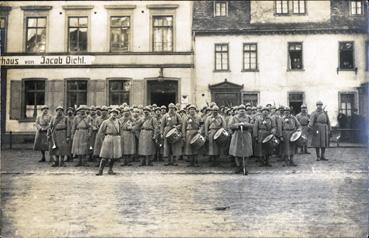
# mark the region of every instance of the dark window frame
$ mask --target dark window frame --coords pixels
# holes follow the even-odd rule
[[[349,15],[352,16],[357,16],[361,17],[359,16],[364,16],[365,8],[365,2],[362,0],[349,0]],[[355,7],[355,13],[352,12],[352,4],[355,3],[356,5],[359,1],[361,4],[361,11],[358,15],[357,11],[358,9],[357,5]]]
[[[338,101],[339,105],[338,106],[338,112],[341,113],[346,114],[344,115],[348,116],[347,112],[350,111],[351,113],[350,117],[351,115],[352,117],[352,113],[356,111],[358,114],[359,112],[359,108],[357,104],[358,102],[358,97],[357,92],[351,91],[341,91],[337,93],[339,94]],[[343,95],[352,95],[353,97],[353,105],[351,105],[351,109],[347,109],[347,105],[346,105],[346,108],[342,108],[342,101]],[[346,103],[347,104],[347,101]]]
[[[78,15],[68,15],[67,18],[67,51],[70,52],[88,52],[89,48],[88,49],[89,39],[89,16],[87,15],[80,16]],[[72,28],[74,28],[79,30],[77,31],[80,32],[79,29],[84,28],[85,30],[86,28],[86,50],[81,50],[79,46],[79,33],[78,33],[77,38],[78,46],[78,50],[73,50],[71,49],[70,30]],[[76,27],[73,26],[73,27],[70,26],[70,19],[72,18],[78,18],[78,26]],[[80,18],[86,18],[87,20],[87,27],[80,27],[79,20],[80,22]]]
[[[365,42],[366,54],[366,58],[365,56],[366,60],[366,71],[369,71],[369,41],[367,41]]]
[[[289,0],[274,0],[274,15],[281,16],[283,16],[290,15],[289,2]],[[287,12],[283,12],[283,2],[286,2],[287,4]],[[281,11],[279,14],[277,11],[277,5],[280,5],[281,7]]]
[[[110,17],[109,15],[110,27],[110,33],[109,31],[110,37],[109,36],[110,41],[110,45],[109,43],[110,48],[110,52],[128,52],[130,51],[131,43],[131,28],[132,30],[131,23],[131,16],[129,15],[111,15]],[[113,50],[112,43],[112,29],[124,29],[124,28],[128,29],[128,37],[127,50]],[[128,27],[118,26],[113,26],[112,23],[112,18],[118,18],[118,17],[122,18],[124,17],[128,18]]]
[[[213,4],[213,16],[216,17],[224,17],[228,16],[228,9],[229,11],[228,4],[229,4],[227,0],[226,2],[225,0],[223,1],[214,1]],[[219,5],[224,4],[225,6],[225,15],[221,15],[221,11],[219,16],[218,14],[217,16],[216,12],[217,4],[221,4]]]
[[[4,32],[4,37],[1,38],[3,50],[2,50],[0,46],[0,55],[2,55],[2,54],[7,52],[7,34],[8,22],[8,18],[9,17],[0,15],[0,18],[3,19],[4,19],[4,26],[1,30],[5,31]]]
[[[230,71],[229,52],[229,43],[215,43],[214,46],[214,72],[228,72]],[[220,53],[221,55],[221,69],[217,69],[217,53]],[[227,53],[227,63],[226,68],[223,68],[223,55],[221,54],[226,53]],[[220,50],[222,51],[217,51],[217,46],[221,46],[222,49],[224,47],[222,46],[227,46],[227,50],[226,51]]]
[[[288,42],[287,49],[287,70],[290,71],[303,71],[304,69],[303,51],[303,42]],[[291,56],[290,57],[291,50],[290,52],[290,47],[294,45],[300,45],[301,47],[301,68],[292,68],[292,63],[290,58]],[[296,50],[295,50],[293,51],[298,51]]]
[[[260,92],[258,91],[243,91],[241,92],[242,96],[242,103],[246,105],[244,101],[245,97],[245,95],[254,95],[252,96],[256,95],[256,103],[255,105],[251,105],[251,106],[255,106],[255,107],[259,104],[260,98],[259,99],[260,95]]]
[[[343,71],[356,71],[355,56],[355,46],[354,41],[340,41],[338,45],[338,70]],[[352,43],[352,67],[350,68],[342,68],[341,65],[341,44],[345,44],[346,43]]]
[[[26,16],[25,19],[25,35],[24,48],[26,53],[44,53],[46,52],[47,44],[47,33],[48,17],[46,16]],[[36,37],[37,35],[38,30],[43,29],[44,29],[45,33],[45,47],[44,51],[39,51],[35,52],[29,51],[27,46],[28,42],[28,31],[31,29],[35,29],[36,31]],[[30,27],[28,26],[29,20],[30,19],[36,19],[36,27]],[[43,27],[38,27],[38,20],[40,19],[45,19],[45,26]],[[37,41],[37,38],[36,39]]]
[[[243,43],[242,56],[243,60],[242,65],[242,71],[245,72],[252,72],[259,71],[258,62],[258,47],[257,43],[253,42],[249,42],[251,43]],[[245,68],[245,53],[255,53],[255,68],[251,68],[251,63],[249,63],[250,68],[248,69]],[[245,50],[245,46],[247,45],[251,46],[253,45],[255,46],[255,50]],[[249,62],[251,62],[251,58],[249,55]]]
[[[152,26],[151,24],[152,30],[152,51],[155,52],[173,52],[174,50],[174,43],[175,33],[174,28],[175,22],[174,24],[175,19],[174,15],[160,15],[154,14],[156,15],[152,15]],[[161,50],[156,50],[155,45],[155,29],[171,29],[171,49],[169,50],[164,50],[164,46],[165,42],[163,40],[161,43]],[[171,23],[172,23],[171,26],[155,26],[155,18],[167,18],[165,17],[170,17],[172,18]],[[161,31],[162,39],[164,39],[163,34],[164,31]]]
[[[291,91],[287,92],[288,105],[290,105],[292,103],[301,103],[301,105],[305,103],[306,98],[305,96],[305,92],[301,91]],[[302,100],[296,100],[292,99],[291,101],[291,96],[294,95],[301,95]],[[301,111],[301,107],[299,108],[293,108],[293,111],[299,112]],[[292,112],[292,107],[291,110]]]
[[[77,104],[69,105],[69,94],[72,93],[82,93],[85,91],[86,96],[86,106],[88,103],[88,98],[89,80],[91,79],[87,78],[66,78],[65,81],[65,87],[64,85],[65,91],[65,103],[66,107],[74,107],[74,105],[77,105],[77,107],[84,104],[79,104],[77,98]],[[86,82],[86,90],[82,90],[79,89],[70,91],[68,87],[68,83],[73,82],[83,82],[81,81]]]
[[[131,79],[129,78],[109,78],[107,81],[107,87],[108,101],[109,105],[120,105],[125,102],[121,101],[123,94],[127,94],[128,101],[126,102],[129,106],[131,99],[131,88],[128,90],[124,90],[124,83],[127,82],[131,85]],[[112,92],[111,87],[110,87],[112,82],[122,82],[122,90],[115,90]],[[120,100],[118,100],[123,102],[117,104],[112,102],[112,93],[122,93],[119,96]]]
[[[307,2],[306,0],[292,0],[292,8],[291,13],[294,15],[306,15],[307,13],[307,5],[306,7]],[[295,8],[295,2],[297,1],[298,5],[299,12],[294,12]],[[301,12],[301,2],[303,2],[304,3],[303,12]]]
[[[28,117],[26,117],[26,94],[29,93],[33,93],[36,98],[36,93],[44,93],[44,104],[40,104],[39,106],[46,104],[46,97],[47,83],[47,79],[45,78],[24,78],[22,79],[21,106],[21,117],[20,121],[25,122],[30,122],[35,121],[35,120],[37,116],[37,103],[35,103],[34,108],[34,114],[32,118]],[[35,82],[38,81],[43,81],[44,83],[44,89],[30,89],[32,90],[26,89],[26,86],[27,82]],[[35,102],[37,101],[34,97]]]

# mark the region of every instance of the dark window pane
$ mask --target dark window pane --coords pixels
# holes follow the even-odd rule
[[[40,93],[36,93],[36,104],[39,105],[44,105],[45,103],[45,93],[44,93],[38,92]]]
[[[68,81],[67,85],[67,89],[70,90],[76,90],[78,87],[78,82],[76,81]]]
[[[111,81],[110,84],[110,90],[123,90],[123,81]]]
[[[79,39],[79,50],[82,51],[87,51],[87,28],[80,28]]]
[[[78,81],[78,89],[81,90],[87,90],[87,81]]]
[[[34,93],[26,93],[25,101],[25,105],[35,105],[34,97]]]
[[[82,105],[83,103],[83,105],[87,104],[87,92],[82,92],[78,93],[78,105]]]
[[[340,54],[339,52],[340,58],[340,68],[343,69],[353,69],[354,67],[353,48],[353,43],[351,42],[344,42],[340,43]]]

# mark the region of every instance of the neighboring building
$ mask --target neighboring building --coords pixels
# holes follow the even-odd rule
[[[1,77],[2,113],[2,131],[23,132],[34,132],[33,124],[41,105],[48,104],[52,113],[58,105],[77,107],[82,104],[93,105],[119,105],[125,102],[136,105],[156,103],[160,105],[166,105],[170,102],[186,103],[192,100],[193,61],[192,42],[192,2],[142,1],[11,1],[1,3],[1,41],[2,59]]]
[[[214,101],[219,104],[232,105],[242,103],[286,105],[292,106],[295,113],[299,112],[302,103],[306,103],[310,112],[315,108],[315,102],[319,99],[323,100],[329,113],[332,124],[336,125],[336,119],[339,112],[343,113],[350,117],[355,108],[368,119],[368,40],[368,10],[367,1],[354,0],[308,1],[301,0],[291,1],[284,0],[270,1],[257,1],[200,1],[194,3],[193,24],[195,63],[195,76],[196,80],[195,91],[197,104],[203,105],[207,102]]]

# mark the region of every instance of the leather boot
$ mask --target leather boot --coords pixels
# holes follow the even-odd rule
[[[115,172],[114,173],[112,169],[115,161],[113,160],[115,159],[110,159],[109,163],[109,167],[108,174],[113,175],[117,174]]]
[[[293,160],[293,156],[290,156],[290,160],[289,163],[290,161],[289,165],[292,166],[296,167],[298,165],[296,164],[295,164]]]
[[[100,176],[104,173],[103,172],[106,162],[106,160],[105,159],[101,159],[99,167],[99,170],[97,174],[96,175],[96,176]]]
[[[75,166],[75,167],[79,167],[83,165],[82,162],[82,156],[80,155],[78,156],[79,160],[78,162]]]

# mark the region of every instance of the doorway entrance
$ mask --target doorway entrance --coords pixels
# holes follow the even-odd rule
[[[169,103],[177,103],[178,95],[178,81],[174,80],[161,80],[163,81],[155,80],[150,80],[148,81],[147,82],[147,90],[148,88],[147,97],[147,104],[157,104],[157,106],[161,106],[163,105],[168,106]]]

